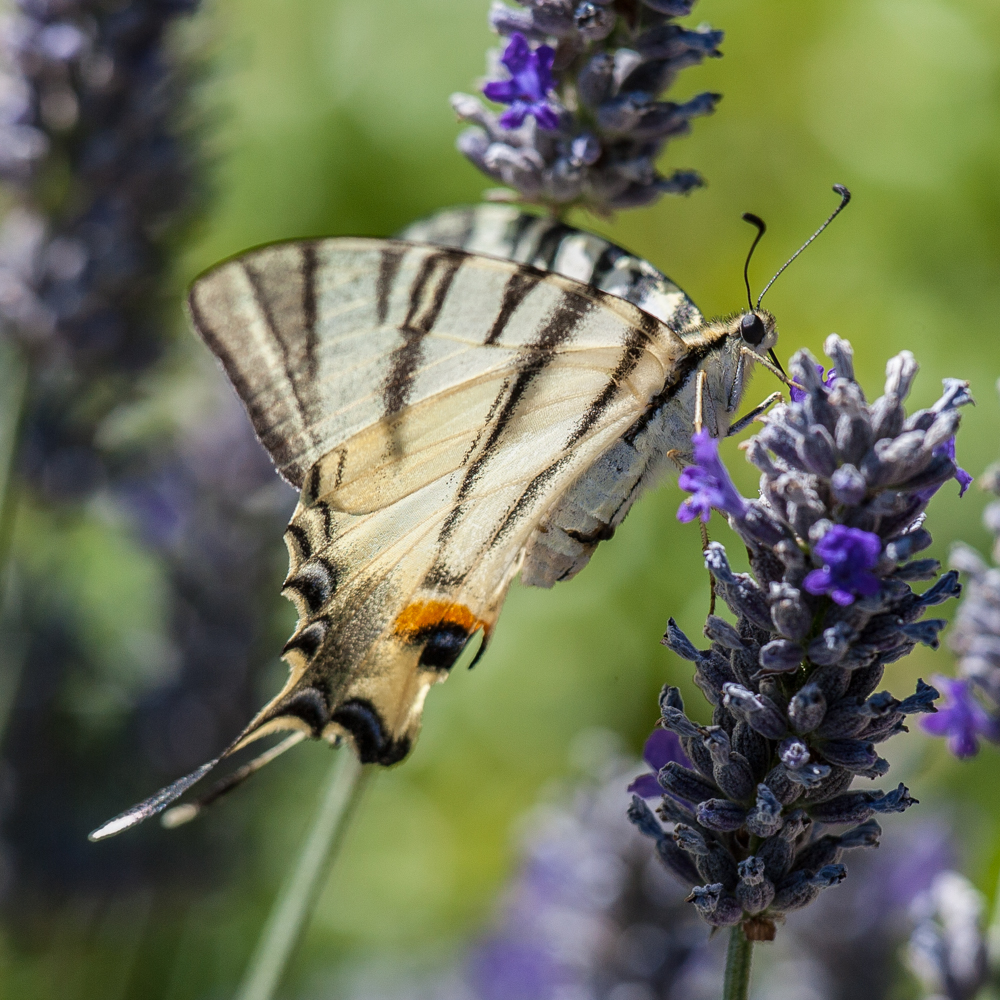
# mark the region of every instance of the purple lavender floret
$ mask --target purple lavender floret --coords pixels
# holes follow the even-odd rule
[[[541,45],[533,51],[522,33],[514,32],[500,60],[510,73],[510,79],[490,82],[484,86],[483,93],[489,100],[510,105],[509,109],[500,116],[499,123],[504,129],[515,129],[521,126],[528,115],[533,116],[539,127],[551,131],[559,126],[558,110],[546,98],[555,86],[551,71],[556,51],[551,46]]]
[[[795,385],[789,386],[789,394],[792,402],[801,403],[807,398],[809,392]],[[817,363],[815,366],[817,372],[826,387],[830,387],[836,376],[836,369],[832,367],[824,379],[824,367]]]
[[[736,619],[735,626],[712,614],[704,628],[710,647],[701,650],[670,620],[663,643],[694,667],[696,684],[713,706],[712,726],[698,726],[685,715],[679,690],[668,686],[660,696],[661,726],[676,734],[691,765],[669,762],[657,775],[665,794],[657,814],[635,800],[630,815],[641,831],[657,840],[659,858],[690,887],[697,912],[713,927],[740,924],[752,940],[770,939],[785,913],[801,908],[844,878],[843,852],[877,844],[880,829],[874,817],[903,811],[916,803],[902,783],[888,792],[853,785],[856,780],[882,778],[890,769],[878,746],[904,729],[907,715],[930,713],[929,726],[967,740],[970,730],[983,737],[992,731],[985,713],[975,714],[967,699],[934,715],[938,690],[920,680],[915,693],[900,700],[880,688],[885,666],[905,656],[920,642],[936,649],[944,619],[924,617],[926,611],[961,592],[955,570],[944,574],[918,595],[910,583],[938,578],[940,564],[919,554],[931,544],[924,511],[935,490],[957,474],[953,447],[961,406],[971,402],[967,383],[946,379],[942,397],[932,408],[907,415],[902,405],[918,369],[909,351],[888,361],[884,394],[870,404],[854,376],[852,347],[834,334],[824,345],[835,366],[828,373],[804,350],[791,359],[790,373],[803,390],[767,414],[765,429],[745,445],[748,458],[761,471],[759,499],[741,498],[718,456],[718,443],[701,433],[692,436],[694,464],[683,472],[681,486],[693,493],[678,514],[685,521],[714,509],[724,513],[749,555],[751,573],[735,572],[721,543],[710,542],[704,554],[718,593]],[[1000,695],[1000,643],[998,639],[995,690]],[[1000,599],[993,617],[1000,638]],[[993,579],[1000,595],[1000,569]]]
[[[828,594],[834,602],[842,606],[853,604],[856,596],[872,596],[880,590],[880,580],[870,571],[877,565],[881,552],[881,542],[877,534],[837,524],[832,526],[814,547],[813,552],[823,563],[823,567],[810,572],[803,582],[804,589],[814,595]]]
[[[736,517],[743,517],[746,507],[746,502],[734,485],[718,454],[718,440],[711,437],[706,429],[692,435],[694,464],[687,467],[680,473],[679,486],[693,494],[678,508],[677,519],[686,524],[699,516],[704,523],[709,520],[712,507]]]
[[[665,193],[686,193],[704,182],[690,169],[662,176],[656,164],[668,140],[689,132],[691,119],[712,113],[721,95],[704,92],[683,103],[657,100],[683,68],[718,55],[723,33],[703,26],[684,28],[675,19],[689,14],[694,0],[645,0],[645,6],[624,0],[519,0],[516,9],[496,0],[490,12],[490,27],[508,41],[489,76],[496,77],[504,66],[510,78],[489,80],[482,90],[486,98],[509,106],[499,115],[474,96],[456,92],[450,100],[459,118],[470,125],[458,138],[457,147],[476,167],[506,188],[487,194],[494,200],[531,202],[557,211],[577,204],[601,213],[649,204]]]
[[[673,732],[657,727],[646,740],[643,751],[643,761],[652,768],[652,773],[640,775],[629,785],[627,791],[644,799],[663,796],[663,789],[657,778],[658,773],[672,761],[687,767],[690,763],[681,745],[679,737]]]

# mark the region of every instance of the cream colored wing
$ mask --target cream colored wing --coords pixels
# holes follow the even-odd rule
[[[429,686],[444,678],[470,637],[481,628],[488,636],[538,520],[597,458],[632,425],[677,369],[686,346],[673,332],[630,304],[570,280],[525,266],[455,251],[381,241],[337,240],[310,246],[316,283],[314,333],[288,346],[281,334],[295,324],[268,304],[265,281],[302,272],[302,244],[265,249],[210,273],[192,292],[192,314],[201,333],[224,360],[262,438],[290,479],[303,481],[303,494],[286,536],[292,561],[286,592],[296,603],[301,620],[285,651],[292,671],[287,686],[250,726],[244,739],[287,727],[330,739],[349,734],[364,760],[388,764],[406,755],[419,727],[420,711]],[[237,348],[245,328],[252,335],[253,352]]]
[[[592,287],[521,264],[444,248],[382,240],[336,239],[283,244],[254,251],[209,271],[192,287],[190,310],[194,326],[221,360],[265,445],[286,478],[302,487],[300,502],[286,533],[291,565],[285,593],[296,603],[300,621],[284,652],[291,670],[288,682],[219,759],[267,733],[289,729],[331,740],[349,737],[364,762],[393,763],[406,755],[419,729],[423,701],[431,684],[443,680],[470,638],[481,629],[488,638],[529,540],[543,516],[605,451],[690,375],[686,344],[674,331],[633,305]],[[95,839],[115,834],[162,809],[208,771],[207,765],[96,830]]]

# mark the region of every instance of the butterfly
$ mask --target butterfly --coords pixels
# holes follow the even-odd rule
[[[597,236],[502,204],[444,211],[405,230],[398,239],[331,238],[285,242],[259,247],[217,265],[194,282],[187,302],[192,326],[221,363],[279,473],[302,492],[285,534],[290,566],[283,592],[295,605],[299,624],[283,649],[289,680],[222,755],[100,827],[90,838],[109,837],[162,810],[227,756],[265,735],[290,730],[291,737],[220,783],[203,804],[305,736],[352,743],[362,762],[391,765],[405,758],[417,737],[426,695],[449,671],[476,632],[483,636],[476,660],[486,651],[512,579],[543,588],[573,577],[620,524],[638,496],[681,456],[688,455],[696,405],[708,431],[718,438],[744,426],[774,398],[735,421],[751,371],[773,355],[777,332],[774,316],[757,306],[722,320],[707,321],[686,294],[651,264]]]

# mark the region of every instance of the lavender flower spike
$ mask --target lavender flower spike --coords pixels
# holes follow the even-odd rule
[[[492,101],[512,105],[500,118],[498,123],[505,129],[517,129],[529,114],[533,116],[541,129],[555,130],[559,122],[558,111],[546,100],[555,85],[551,72],[556,50],[546,44],[532,50],[523,34],[515,32],[511,37],[501,61],[511,74],[510,80],[488,82],[483,89],[485,96]]]
[[[787,912],[804,906],[844,878],[843,852],[876,845],[879,831],[871,816],[904,811],[916,802],[902,783],[889,792],[851,785],[857,779],[878,779],[890,770],[878,745],[903,731],[906,715],[932,712],[936,690],[920,682],[916,693],[900,700],[881,688],[885,666],[910,653],[918,642],[934,645],[944,620],[922,618],[928,609],[959,593],[956,572],[948,572],[918,595],[909,582],[934,579],[940,568],[935,560],[914,558],[932,542],[924,521],[930,486],[936,488],[956,474],[956,462],[939,448],[953,438],[960,422],[957,407],[971,401],[965,383],[949,379],[936,406],[907,416],[902,404],[918,368],[907,351],[888,362],[884,395],[870,404],[854,376],[850,344],[833,335],[825,345],[837,371],[826,376],[807,351],[795,354],[789,368],[803,393],[768,413],[765,429],[748,443],[747,456],[761,471],[759,500],[739,496],[718,457],[717,441],[695,434],[695,464],[682,473],[682,485],[693,493],[678,515],[684,521],[722,509],[749,554],[751,574],[733,572],[723,545],[712,541],[704,553],[719,595],[736,619],[736,628],[711,617],[704,630],[711,647],[698,650],[671,620],[664,644],[695,668],[695,681],[714,709],[711,726],[695,726],[684,713],[678,689],[668,687],[661,698],[661,724],[677,734],[691,766],[669,763],[658,777],[666,792],[656,817],[647,805],[633,817],[645,834],[673,849],[657,848],[671,872],[688,882],[701,917],[714,926],[739,924],[750,940],[770,940]],[[979,736],[994,737],[994,721],[965,695],[964,682],[950,682],[954,704],[930,716],[929,728],[955,737],[963,751]],[[970,656],[990,656],[992,690],[1000,696],[1000,621],[994,612],[995,640],[968,646]],[[987,571],[982,561],[969,559],[979,579],[1000,593],[1000,570]],[[835,836],[821,830],[832,823],[855,827]],[[1000,535],[1000,503],[993,518]]]
[[[497,60],[510,74],[508,79],[493,79],[483,87],[484,97],[509,106],[501,114],[487,108],[478,97],[457,93],[450,100],[460,120],[471,126],[458,136],[457,148],[481,171],[506,187],[487,193],[492,200],[531,202],[558,212],[572,206],[582,206],[605,215],[616,210],[650,204],[666,193],[686,193],[702,184],[701,178],[689,169],[662,176],[657,166],[667,141],[690,131],[692,118],[712,113],[720,95],[704,92],[681,104],[656,98],[672,84],[679,70],[718,55],[722,33],[704,26],[684,28],[675,19],[688,14],[695,0],[644,0],[642,6],[630,0],[518,0],[517,8],[495,0],[489,15],[492,29],[508,41]]]
[[[978,750],[978,737],[997,742],[1000,732],[1000,580],[1000,568],[989,565],[979,553],[962,543],[953,548],[950,561],[952,568],[967,575],[966,594],[955,617],[950,643],[958,658],[958,680],[940,679],[950,699],[923,727],[926,732],[948,738],[949,749],[959,757],[973,756]],[[993,551],[994,563],[1000,562],[1000,501],[993,501],[983,512],[983,522],[996,539]],[[1000,497],[1000,464],[985,470],[980,480],[981,486]],[[949,449],[947,457],[955,453],[953,436],[940,447]],[[965,480],[959,474],[968,475],[958,469],[955,476],[964,487]]]
[[[747,502],[738,492],[718,454],[718,440],[710,436],[706,429],[692,435],[694,464],[685,468],[680,474],[679,483],[681,488],[694,494],[682,503],[677,513],[678,520],[686,524],[699,516],[704,523],[709,520],[712,508],[716,508],[736,518],[741,518],[746,514]]]

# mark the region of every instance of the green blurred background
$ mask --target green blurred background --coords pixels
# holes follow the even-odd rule
[[[769,292],[767,305],[778,317],[782,360],[803,345],[819,356],[824,336],[834,330],[853,342],[860,381],[877,396],[887,357],[909,348],[923,365],[910,407],[930,405],[945,375],[970,379],[979,406],[964,413],[959,460],[974,475],[1000,456],[1000,157],[1000,13],[994,0],[843,0],[793,5],[784,0],[700,0],[695,17],[725,30],[724,58],[684,72],[671,96],[679,101],[706,89],[726,95],[717,113],[667,149],[667,166],[696,168],[709,180],[707,189],[609,220],[575,218],[650,260],[680,284],[709,316],[741,308],[742,262],[753,231],[739,218],[747,209],[765,217],[770,228],[751,269],[757,289],[835,205],[830,185],[845,182],[855,195],[851,207]],[[701,704],[686,667],[658,644],[669,614],[696,636],[708,605],[697,528],[675,522],[680,492],[670,483],[644,499],[580,577],[549,592],[513,587],[489,654],[473,672],[459,670],[429,697],[421,740],[409,761],[376,777],[365,797],[282,995],[331,997],[338,963],[371,954],[444,952],[485,924],[514,859],[512,833],[516,819],[551,783],[574,771],[573,737],[594,725],[614,730],[637,752],[657,715],[656,692],[668,678]],[[180,290],[198,271],[230,253],[278,238],[323,234],[386,235],[439,207],[476,201],[489,185],[452,147],[458,130],[446,98],[454,90],[474,91],[489,44],[485,0],[213,0],[185,29],[183,42],[208,63],[198,99],[213,163],[214,200],[178,265],[177,344],[172,363],[151,382],[151,413],[180,407],[193,420],[200,400],[231,391],[182,324]],[[96,914],[83,897],[52,900],[45,933],[24,937],[13,919],[0,934],[0,989],[17,998],[199,998],[231,995],[312,814],[331,757],[328,748],[309,744],[286,756],[205,818],[216,841],[237,843],[240,854],[221,884],[190,861],[191,878],[168,898],[132,893]],[[154,661],[159,568],[127,534],[97,519],[52,538],[52,525],[27,517],[15,543],[64,587],[130,684]],[[953,817],[965,872],[991,897],[1000,867],[1000,801],[996,749],[962,765],[917,732],[888,744],[894,780],[906,780],[923,805]],[[974,487],[961,502],[952,483],[933,500],[929,522],[939,559],[956,538],[987,548],[980,515],[986,497]],[[918,677],[953,669],[949,652],[920,650],[888,671],[887,686],[903,697]],[[261,701],[276,689],[283,671],[276,654],[294,616],[276,597],[272,669],[260,684]],[[183,851],[188,833],[149,826],[131,834]],[[724,449],[743,492],[753,491],[755,478],[732,441]],[[776,387],[763,373],[749,390],[753,400]],[[716,517],[713,536],[728,541],[727,527]]]

